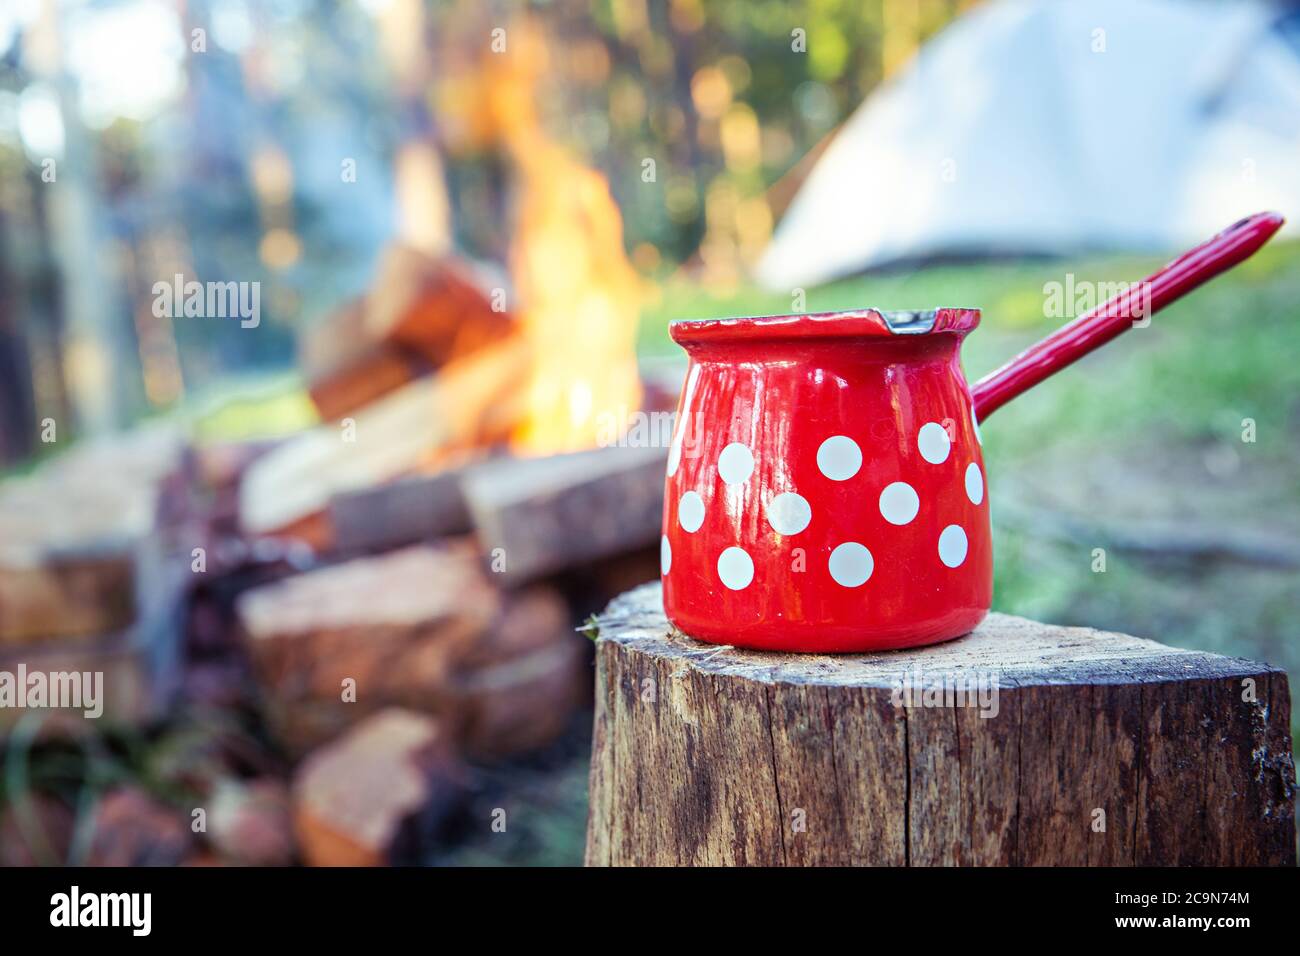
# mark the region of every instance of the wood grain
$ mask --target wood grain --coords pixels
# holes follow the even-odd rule
[[[437,546],[419,545],[373,557],[358,558],[282,579],[242,593],[236,607],[269,726],[291,753],[307,752],[381,708],[394,706],[435,715],[464,750],[477,756],[511,754],[543,746],[561,733],[581,698],[587,672],[585,642],[574,633],[565,602],[557,592],[543,585],[503,593],[481,568],[476,547],[466,540],[449,539]],[[341,692],[345,681],[352,681],[356,696],[347,699]]]
[[[663,614],[658,583],[630,591],[610,606],[600,623],[587,852],[588,865],[1294,865],[1296,856],[1289,694],[1286,673],[1262,664],[1176,648],[1121,634],[1052,626],[995,613],[966,638],[920,650],[858,655],[771,655],[699,643],[670,627]],[[961,680],[983,688],[986,697],[944,702],[924,690],[959,686]],[[919,688],[909,700],[901,691],[907,682]]]
[[[500,458],[466,469],[460,486],[484,552],[494,561],[501,580],[512,587],[556,572],[629,553],[658,542],[662,523],[663,475],[667,453],[663,447],[612,447],[536,458]]]

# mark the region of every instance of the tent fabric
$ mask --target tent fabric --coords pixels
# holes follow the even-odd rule
[[[1300,217],[1300,57],[1282,24],[1289,23],[1285,9],[1264,3],[1184,0],[1102,0],[1086,4],[1006,0],[979,8],[956,22],[925,46],[906,70],[874,92],[847,121],[798,192],[755,270],[761,283],[776,290],[811,285],[875,267],[939,257],[1014,254],[1067,255],[1091,250],[1172,251],[1197,243],[1247,214],[1267,208]]]

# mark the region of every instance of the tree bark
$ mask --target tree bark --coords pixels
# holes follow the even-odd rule
[[[932,648],[865,655],[766,654],[698,643],[670,627],[663,614],[658,583],[630,591],[610,605],[599,624],[596,703],[586,858],[588,865],[1294,865],[1296,858],[1289,694],[1286,673],[1266,665],[1176,648],[1120,634],[1052,626],[994,613],[971,635]]]

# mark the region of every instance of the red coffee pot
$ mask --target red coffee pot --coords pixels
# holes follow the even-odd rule
[[[707,642],[771,650],[811,652],[872,651],[936,643],[971,631],[991,607],[993,561],[986,483],[978,423],[1007,401],[1255,252],[1283,224],[1280,215],[1264,213],[1243,220],[1060,330],[969,388],[960,365],[960,342],[979,324],[979,310],[947,307],[925,312],[853,312],[673,322],[669,331],[690,357],[669,457],[661,555],[665,612],[681,631]]]

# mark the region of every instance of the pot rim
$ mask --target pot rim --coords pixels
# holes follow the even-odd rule
[[[705,319],[676,320],[669,323],[669,333],[673,340],[683,346],[704,342],[749,341],[767,339],[814,339],[874,337],[895,338],[926,336],[948,333],[966,334],[977,327],[980,321],[980,309],[957,307],[939,307],[925,310],[885,310],[870,308],[843,311]]]

